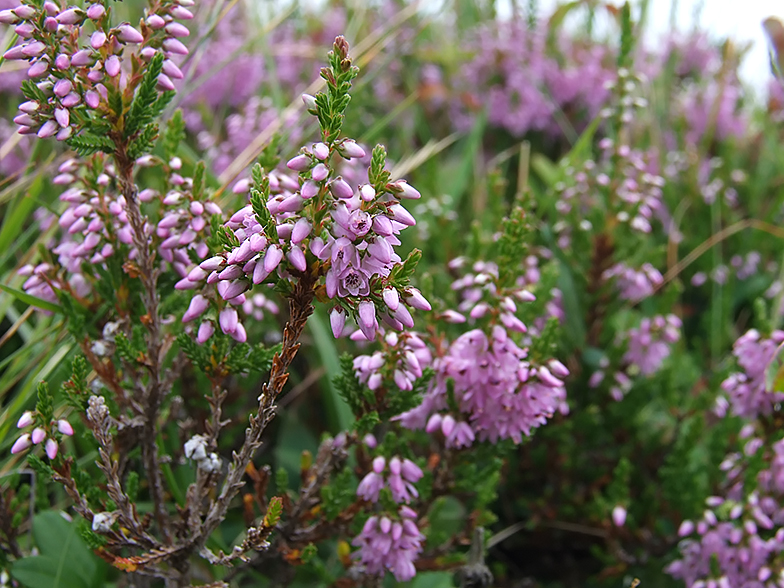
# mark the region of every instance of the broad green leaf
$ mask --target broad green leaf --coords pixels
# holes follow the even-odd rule
[[[29,588],[99,588],[103,583],[105,565],[93,555],[79,535],[75,525],[67,521],[57,511],[46,511],[35,516],[33,522],[33,537],[41,555],[20,560],[14,563],[11,571],[13,576]]]
[[[62,308],[58,305],[53,303],[31,295],[19,290],[10,287],[0,283],[0,289],[13,296],[22,302],[34,307],[53,312],[62,313]]]
[[[339,356],[334,339],[321,310],[317,310],[309,319],[308,324],[313,337],[315,346],[326,372],[322,380],[322,388],[325,393],[323,401],[326,411],[332,433],[348,430],[353,422],[354,418],[351,409],[338,392],[334,384],[334,378],[341,374],[341,370]]]
[[[5,217],[0,232],[0,251],[6,251],[24,228],[26,220],[33,209],[39,204],[37,198],[42,189],[43,179],[40,175],[35,178],[30,188],[29,193],[25,195],[20,193],[18,200],[12,211]]]

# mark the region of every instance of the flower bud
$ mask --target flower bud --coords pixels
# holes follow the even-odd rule
[[[70,8],[59,13],[56,17],[57,22],[64,25],[73,25],[81,22],[84,18],[84,14],[82,10],[74,7],[75,8]]]
[[[339,152],[345,159],[358,158],[363,158],[366,154],[364,150],[352,139],[345,139],[338,147]]]
[[[311,165],[311,158],[306,154],[300,154],[289,160],[286,165],[290,169],[294,171],[301,172],[307,171]]]
[[[166,24],[165,20],[160,16],[156,14],[152,14],[147,19],[147,24],[151,29],[156,30],[164,28]]]
[[[184,55],[188,55],[189,52],[187,48],[183,43],[178,40],[174,38],[169,38],[163,41],[163,49],[168,52],[173,54]]]
[[[58,430],[61,434],[68,436],[72,436],[74,434],[74,430],[68,421],[63,419],[57,420]]]
[[[332,193],[336,198],[341,199],[349,199],[353,197],[353,190],[348,183],[344,181],[341,177],[339,177],[332,182],[331,181],[330,188]]]
[[[14,443],[11,449],[11,454],[16,454],[27,449],[32,445],[31,438],[30,434],[24,434]]]
[[[96,3],[89,6],[86,12],[88,18],[93,20],[97,20],[101,18],[105,13],[105,9],[103,5],[99,3]]]
[[[106,34],[102,31],[96,31],[91,35],[90,42],[91,46],[95,49],[101,48],[105,43],[107,39]]]
[[[145,40],[141,33],[129,24],[123,24],[119,26],[119,31],[117,35],[118,40],[128,43],[135,44],[141,43]]]
[[[337,340],[342,334],[345,326],[346,314],[341,307],[334,307],[330,313],[330,323],[333,335]]]
[[[317,113],[317,103],[315,97],[311,95],[302,93],[302,98],[303,102],[307,110],[312,113]]]
[[[57,455],[58,451],[58,445],[55,440],[50,438],[46,440],[45,447],[45,452],[50,460],[54,460]]]
[[[186,26],[176,22],[172,22],[165,26],[165,31],[173,37],[178,38],[183,38],[189,36],[190,32]]]

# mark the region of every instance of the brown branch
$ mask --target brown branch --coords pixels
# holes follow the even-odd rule
[[[159,528],[167,543],[171,542],[157,447],[158,427],[158,416],[164,392],[161,370],[162,340],[158,293],[157,288],[158,270],[155,266],[155,253],[151,251],[150,240],[145,230],[146,220],[141,213],[137,196],[137,189],[133,179],[134,163],[128,156],[125,147],[125,143],[121,136],[113,137],[116,147],[115,158],[122,195],[125,199],[129,223],[132,229],[134,245],[138,254],[137,262],[139,277],[143,286],[143,302],[147,314],[141,318],[147,329],[147,351],[146,366],[150,376],[146,387],[140,384],[142,395],[141,402],[144,412],[144,429],[141,441],[142,456],[148,479],[155,517]]]
[[[244,443],[239,453],[235,453],[219,495],[212,503],[198,534],[194,536],[192,545],[194,549],[200,550],[212,533],[224,519],[231,501],[244,484],[242,477],[255,452],[262,445],[261,436],[265,429],[275,416],[277,398],[281,392],[289,376],[288,370],[300,346],[299,340],[309,316],[312,314],[315,291],[316,275],[305,274],[298,280],[290,297],[290,317],[283,331],[282,350],[273,357],[269,380],[262,386],[257,414],[251,416]]]

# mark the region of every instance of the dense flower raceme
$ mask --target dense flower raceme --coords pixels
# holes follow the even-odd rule
[[[727,472],[725,495],[708,497],[703,518],[696,522],[686,520],[680,526],[679,535],[686,538],[679,545],[680,557],[666,569],[669,573],[685,582],[688,588],[699,588],[712,585],[729,588],[734,586],[777,587],[781,585],[784,566],[784,512],[781,505],[784,498],[784,439],[767,446],[761,438],[754,436],[754,426],[748,423],[740,434],[745,440],[744,454],[730,454],[720,467]],[[762,462],[767,465],[749,482],[744,482],[744,469],[747,463],[746,458],[762,452]]]
[[[607,378],[607,374],[616,371],[609,382],[610,393],[614,400],[619,401],[629,392],[634,384],[634,378],[641,376],[650,376],[658,372],[671,352],[671,347],[680,340],[682,321],[675,315],[657,315],[651,318],[646,317],[641,320],[639,327],[633,328],[618,338],[616,344],[625,350],[621,360],[623,365],[619,368],[611,368],[609,359],[605,356],[600,362],[600,370],[594,371],[589,380],[589,387],[598,388]]]
[[[387,570],[391,571],[398,581],[408,581],[416,575],[414,561],[423,548],[424,535],[420,532],[416,524],[417,512],[406,506],[401,506],[396,515],[373,515],[366,522],[360,534],[352,542],[358,549],[353,555],[364,567],[366,573],[374,575],[382,574]]]
[[[378,502],[380,491],[385,487],[389,488],[393,500],[398,503],[408,503],[419,496],[414,484],[422,478],[423,473],[419,467],[409,459],[401,459],[396,456],[387,461],[383,456],[377,456],[372,463],[372,471],[365,476],[357,488],[357,495],[369,502]]]
[[[65,290],[81,298],[89,295],[95,274],[84,272],[85,267],[100,266],[119,251],[123,252],[122,260],[136,258],[134,238],[128,219],[124,196],[116,194],[116,181],[114,165],[100,153],[89,160],[68,160],[59,166],[59,173],[53,180],[55,184],[68,187],[59,197],[67,206],[57,219],[62,232],[51,245],[51,252],[57,256],[57,264],[44,262],[35,266],[29,265],[22,267],[19,273],[28,278],[23,285],[25,291],[45,300],[57,301],[56,290]],[[209,253],[205,241],[208,235],[210,215],[221,214],[220,207],[207,199],[193,197],[193,178],[181,176],[182,162],[176,157],[167,162],[151,156],[145,156],[137,162],[143,166],[155,166],[163,169],[169,190],[164,194],[150,188],[142,190],[138,195],[139,200],[160,218],[156,224],[149,220],[145,230],[157,247],[163,268],[169,267],[181,278],[187,276],[193,266],[189,256],[189,250],[202,257]]]
[[[59,449],[57,435],[73,436],[74,430],[68,421],[64,419],[57,419],[47,423],[35,413],[27,410],[20,418],[16,428],[23,429],[34,426],[32,432],[22,434],[16,441],[11,449],[12,455],[21,452],[37,444],[44,443],[45,452],[50,459],[55,459]]]
[[[380,319],[394,329],[412,328],[414,322],[408,307],[428,310],[430,306],[417,290],[393,283],[393,269],[403,267],[393,248],[401,243],[397,236],[403,228],[415,225],[414,217],[400,204],[400,199],[419,198],[419,193],[402,180],[374,186],[372,181],[355,187],[333,172],[329,162],[337,154],[346,159],[365,157],[365,151],[352,140],[344,139],[331,145],[316,143],[303,148],[286,166],[299,172],[299,179],[274,171],[265,176],[248,205],[233,214],[225,226],[231,243],[224,251],[204,261],[176,286],[180,289],[202,289],[194,298],[185,319],[193,320],[209,307],[209,291],[202,284],[216,285],[220,300],[230,303],[220,310],[218,323],[222,331],[239,341],[246,340],[246,332],[232,304],[243,304],[245,293],[255,285],[301,275],[317,260],[323,269],[325,295],[336,302],[330,317],[334,336],[342,336],[348,313],[352,313],[365,339],[374,340]],[[201,343],[212,334],[214,326],[203,322],[198,339]],[[375,151],[383,159],[383,149]]]
[[[515,22],[495,22],[475,32],[475,41],[469,43],[474,57],[460,69],[460,74],[454,84],[462,90],[457,101],[453,105],[453,115],[459,127],[468,127],[472,123],[473,113],[486,106],[489,123],[505,129],[517,138],[531,131],[542,131],[551,136],[558,137],[563,136],[564,130],[554,113],[574,113],[575,119],[570,124],[583,124],[592,119],[606,103],[610,94],[605,84],[615,78],[615,60],[608,46],[588,41],[584,42],[555,33],[559,40],[551,46],[548,42],[550,32],[544,20],[531,30],[526,22],[519,20]],[[557,46],[560,54],[552,54],[552,46]]]
[[[717,399],[716,411],[723,417],[729,407],[734,415],[752,419],[769,414],[774,410],[774,406],[784,400],[784,393],[766,390],[765,371],[773,358],[779,345],[784,341],[784,331],[776,330],[766,337],[756,330],[752,329],[739,338],[735,343],[733,352],[742,371],[732,373],[722,384],[722,388],[728,396]]]
[[[30,61],[28,76],[37,83],[26,92],[28,101],[19,106],[21,112],[15,119],[22,134],[36,134],[42,138],[56,136],[60,141],[71,137],[90,117],[90,110],[99,111],[107,106],[109,90],[122,90],[127,83],[129,74],[135,75],[143,63],[149,61],[157,52],[163,52],[165,59],[158,81],[160,89],[173,90],[172,78],[179,78],[183,75],[173,60],[176,56],[188,54],[188,50],[179,39],[189,35],[188,29],[174,19],[191,19],[194,15],[185,7],[193,4],[193,0],[168,0],[155,4],[154,10],[148,10],[138,29],[127,22],[116,25],[111,22],[111,12],[100,2],[88,5],[85,10],[73,6],[64,8],[52,0],[48,0],[40,6],[31,3],[0,12],[0,22],[14,25],[21,42],[5,53],[5,59]],[[127,52],[128,46],[135,46],[135,51],[129,60]]]
[[[475,328],[458,337],[432,363],[435,377],[419,406],[395,417],[404,427],[442,434],[448,447],[468,447],[477,439],[494,443],[501,439],[511,439],[518,444],[534,429],[542,425],[557,412],[568,412],[565,388],[563,380],[569,373],[565,366],[555,359],[534,363],[528,358],[528,348],[519,346],[512,337],[513,332],[520,336],[528,331],[526,326],[516,315],[517,301],[530,302],[536,297],[526,288],[515,288],[505,292],[497,287],[498,268],[491,262],[477,262],[472,267],[474,273],[468,273],[453,284],[453,288],[462,291],[462,301],[456,310],[448,310],[441,314],[442,320],[455,323],[485,321],[489,335],[483,329]],[[455,414],[449,410],[448,393],[450,380],[459,411]]]

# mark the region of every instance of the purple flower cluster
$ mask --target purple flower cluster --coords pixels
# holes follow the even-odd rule
[[[615,277],[616,282],[616,286],[622,299],[628,300],[636,303],[652,295],[657,287],[663,282],[663,278],[660,272],[649,263],[644,263],[639,270],[629,267],[623,263],[618,263],[604,272],[603,277],[606,281]]]
[[[393,500],[398,503],[409,503],[412,499],[419,496],[414,484],[422,478],[423,472],[415,463],[408,459],[401,459],[396,456],[391,458],[388,463],[384,457],[378,456],[373,460],[372,471],[363,478],[357,489],[357,495],[368,502],[378,502],[380,491],[385,487],[389,488]],[[388,466],[389,473],[385,477],[384,473]]]
[[[671,314],[666,316],[658,315],[652,318],[643,318],[638,328],[631,329],[628,333],[628,348],[624,356],[623,361],[633,366],[643,375],[648,376],[657,372],[666,358],[670,355],[670,346],[679,340],[682,323],[679,317]]]
[[[435,382],[424,397],[421,405],[396,417],[405,428],[424,429],[431,433],[442,432],[448,447],[468,447],[477,438],[495,443],[500,439],[511,439],[518,443],[534,429],[542,425],[558,411],[567,412],[565,385],[562,380],[569,372],[558,360],[551,360],[545,365],[533,365],[527,358],[527,350],[518,346],[501,325],[494,325],[490,338],[481,330],[475,329],[463,334],[450,345],[445,355],[436,359],[433,364],[436,374]],[[454,415],[448,412],[448,380],[452,380],[454,395],[461,413]]]
[[[468,42],[474,56],[460,68],[460,73],[453,83],[458,91],[458,98],[453,105],[452,117],[460,128],[470,128],[475,112],[486,109],[490,125],[505,129],[517,138],[531,131],[541,131],[552,137],[561,137],[565,133],[555,113],[569,113],[574,118],[565,124],[579,126],[596,116],[610,96],[605,84],[616,78],[615,60],[609,47],[603,44],[586,42],[564,35],[557,35],[557,43],[549,44],[547,40],[550,32],[545,21],[534,30],[528,28],[527,23],[518,20],[510,22],[494,22],[476,32],[475,40]],[[554,46],[558,47],[559,55],[552,51]]]
[[[101,265],[118,251],[127,249],[126,258],[132,260],[137,256],[132,229],[129,223],[124,196],[115,194],[116,174],[114,166],[106,155],[98,154],[87,162],[68,160],[61,165],[53,183],[68,187],[59,197],[67,205],[57,221],[63,233],[50,249],[57,257],[57,266],[65,270],[65,275],[60,274],[56,266],[45,262],[35,266],[27,265],[19,269],[19,274],[28,278],[22,286],[25,291],[44,300],[57,302],[56,290],[66,290],[78,297],[86,297],[91,291],[90,276],[83,273],[84,264]],[[220,207],[208,200],[201,201],[192,195],[193,179],[180,174],[182,163],[177,157],[166,163],[152,156],[144,156],[137,161],[138,165],[162,167],[166,175],[167,193],[162,193],[150,188],[142,190],[137,197],[143,205],[154,206],[162,215],[156,226],[146,222],[145,229],[148,236],[155,241],[158,253],[165,268],[166,262],[182,279],[179,284],[189,285],[186,279],[193,267],[189,250],[202,257],[209,253],[205,241],[209,228],[209,216],[221,213]]]
[[[101,2],[88,5],[85,9],[72,6],[65,9],[52,0],[48,0],[40,6],[34,3],[23,4],[17,8],[0,11],[0,22],[13,25],[22,42],[5,53],[4,58],[11,60],[28,60],[31,64],[26,74],[35,80],[39,96],[20,105],[20,114],[15,119],[21,134],[36,134],[42,138],[54,136],[59,140],[67,139],[80,129],[81,122],[91,117],[87,111],[105,106],[108,94],[107,84],[119,92],[128,80],[122,74],[125,46],[138,44],[139,50],[133,59],[148,61],[160,50],[167,57],[157,83],[162,90],[174,90],[171,78],[182,77],[182,73],[171,58],[177,55],[184,55],[189,52],[179,39],[189,35],[188,29],[173,19],[191,19],[194,15],[184,6],[193,4],[193,0],[166,0],[155,4],[155,11],[148,11],[141,32],[126,22],[113,27],[109,14]],[[87,30],[93,31],[87,40]]]
[[[555,205],[560,219],[553,225],[559,236],[559,246],[565,248],[570,245],[573,230],[590,231],[593,227],[586,217],[590,211],[599,207],[606,208],[615,220],[636,233],[647,234],[651,233],[654,221],[659,221],[669,230],[669,214],[663,200],[664,178],[655,173],[656,163],[655,152],[642,152],[625,145],[616,145],[609,137],[599,141],[603,154],[598,163],[588,159],[579,171],[567,167],[565,180],[555,185],[560,197]]]
[[[346,159],[365,157],[365,151],[351,139],[344,139],[331,145],[317,143],[303,148],[286,166],[300,174],[298,178],[273,171],[265,179],[256,203],[249,204],[231,216],[225,227],[233,237],[234,245],[196,266],[177,287],[181,289],[199,288],[203,282],[216,285],[220,298],[229,304],[220,311],[219,323],[223,332],[240,341],[245,341],[246,332],[233,305],[245,303],[244,294],[255,285],[303,275],[317,261],[324,269],[325,294],[337,302],[331,313],[331,326],[336,338],[343,333],[347,314],[352,313],[365,339],[373,340],[379,328],[379,318],[397,330],[414,327],[409,307],[428,310],[428,302],[413,288],[400,289],[388,281],[393,268],[402,261],[393,248],[401,243],[397,236],[403,228],[416,224],[414,218],[400,203],[400,199],[417,199],[420,194],[403,180],[386,183],[379,192],[369,183],[354,187],[333,172],[329,163],[335,153]],[[199,316],[210,306],[205,294],[197,294],[186,316],[189,321]],[[202,323],[198,339],[201,343],[211,336],[214,327]]]
[[[353,556],[364,566],[366,574],[381,575],[387,570],[391,571],[397,580],[401,582],[411,580],[416,574],[414,561],[422,549],[425,538],[416,525],[417,513],[407,506],[401,506],[396,517],[373,515],[368,519],[359,535],[351,543],[359,548]]]
[[[52,460],[56,457],[59,447],[55,432],[67,436],[72,436],[74,432],[72,427],[68,421],[64,419],[53,420],[51,423],[43,423],[40,418],[36,418],[37,414],[27,410],[20,418],[17,424],[17,428],[21,429],[36,425],[31,433],[25,433],[20,436],[13,445],[11,449],[12,454],[19,453],[29,448],[33,445],[37,445],[43,442],[46,455]]]
[[[784,494],[784,440],[777,441],[768,449],[763,449],[764,443],[759,437],[751,437],[754,427],[748,424],[740,434],[747,439],[744,453],[750,456],[761,451],[765,452],[764,461],[770,464],[756,475],[756,487],[748,488],[744,483],[743,468],[745,463],[740,454],[730,454],[720,467],[727,472],[728,486],[724,495],[709,497],[702,519],[696,522],[686,520],[680,525],[679,535],[686,538],[680,543],[680,558],[667,567],[668,573],[684,581],[689,588],[712,586],[719,588],[730,588],[736,586],[748,586],[776,588],[780,585],[784,571],[784,510],[781,505]]]
[[[722,417],[730,406],[733,414],[751,419],[770,414],[776,404],[784,400],[784,393],[765,390],[765,371],[775,354],[777,348],[784,340],[784,331],[777,330],[772,332],[769,337],[763,337],[757,330],[751,329],[734,343],[733,352],[742,371],[731,374],[721,385],[728,398],[720,397],[717,401],[717,413]]]
[[[354,360],[353,366],[357,379],[362,383],[367,385],[370,390],[375,391],[383,384],[386,374],[391,374],[396,386],[402,390],[411,390],[417,378],[422,377],[422,369],[429,366],[432,361],[432,353],[426,344],[417,333],[410,331],[399,333],[391,331],[385,334],[383,338],[384,350],[374,352],[372,355],[359,355]],[[357,330],[358,335],[364,340],[364,334]]]

